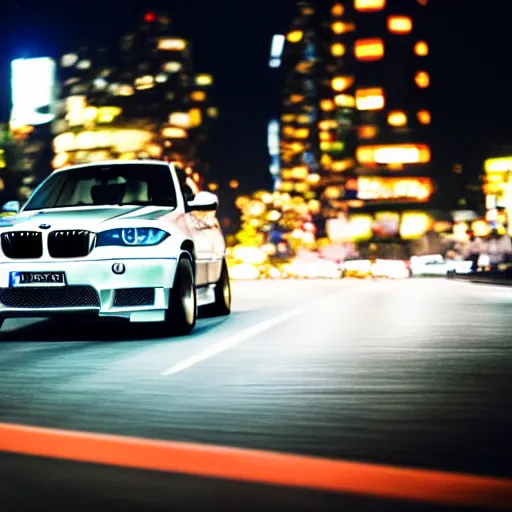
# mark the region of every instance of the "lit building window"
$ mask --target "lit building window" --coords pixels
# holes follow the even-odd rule
[[[355,29],[355,24],[353,23],[347,23],[339,21],[336,21],[338,22],[334,22],[331,26],[332,30],[335,34],[345,34],[343,33],[353,32]]]
[[[62,56],[61,61],[61,66],[64,67],[70,67],[74,65],[78,60],[78,56],[74,54],[67,54]]]
[[[145,75],[147,76],[140,77],[135,80],[135,86],[137,90],[145,90],[154,87],[154,77],[150,75]]]
[[[354,83],[354,78],[352,77],[344,76],[334,77],[331,83],[334,90],[338,92],[342,92],[348,88]]]
[[[334,101],[336,105],[336,106],[341,107],[350,108],[354,108],[355,106],[355,97],[351,95],[343,94],[339,94],[335,96]]]
[[[429,53],[429,48],[428,44],[424,41],[420,41],[415,44],[414,49],[414,53],[419,56],[427,56]]]
[[[380,110],[384,108],[385,104],[385,100],[384,93],[382,88],[370,88],[368,89],[361,89],[356,91],[356,106],[358,110]]]
[[[159,39],[157,48],[160,50],[181,51],[186,48],[186,41],[182,39],[172,38]]]
[[[182,66],[181,62],[172,61],[170,62],[165,63],[163,67],[164,71],[171,73],[175,73],[181,70]]]
[[[387,26],[390,33],[397,34],[407,34],[411,32],[413,27],[412,18],[405,16],[389,16],[387,22]]]
[[[212,84],[213,82],[213,78],[211,75],[207,74],[200,74],[195,77],[195,81],[196,85],[201,86],[208,86]]]
[[[354,0],[354,6],[357,11],[364,12],[372,12],[379,11],[384,9],[386,5],[386,0]]]
[[[331,12],[333,16],[342,16],[344,13],[344,8],[342,4],[336,4],[332,7]]]
[[[422,144],[398,144],[394,145],[359,146],[356,151],[357,160],[362,164],[381,164],[385,165],[394,164],[413,164],[426,163],[430,162],[431,154],[429,146]]]
[[[362,39],[355,42],[355,47],[354,49],[356,58],[361,61],[373,61],[382,59],[384,56],[384,42],[380,39]]]
[[[430,83],[430,77],[428,73],[424,71],[420,71],[416,73],[415,77],[415,81],[416,85],[420,88],[425,88],[429,87]]]
[[[193,101],[200,102],[204,101],[206,98],[206,93],[203,91],[193,91],[190,95],[190,97]]]
[[[208,116],[212,118],[217,118],[219,114],[218,109],[215,107],[209,107],[207,111]]]
[[[162,136],[166,138],[175,139],[183,139],[188,137],[186,130],[176,127],[165,127],[162,131]]]
[[[332,111],[335,109],[335,105],[333,101],[329,99],[324,99],[320,101],[320,107],[322,110],[327,112]]]
[[[131,85],[123,84],[122,83],[115,91],[115,95],[122,96],[132,96],[134,93],[134,89]]]
[[[336,57],[339,57],[343,56],[346,52],[346,46],[340,43],[334,43],[331,47],[331,54]]]
[[[391,111],[388,115],[388,124],[391,126],[398,127],[402,127],[407,125],[407,115],[402,111]]]
[[[91,66],[91,61],[89,60],[81,60],[83,61],[79,61],[76,66],[77,68],[82,70],[89,69]]]
[[[378,130],[377,126],[369,125],[362,125],[358,127],[358,138],[363,140],[374,139],[378,134]]]
[[[303,95],[297,94],[292,94],[289,99],[291,103],[299,103],[303,101],[305,99]]]
[[[419,110],[417,114],[418,122],[421,124],[425,125],[429,125],[431,122],[431,113],[427,110]]]
[[[303,32],[299,30],[294,30],[287,34],[287,40],[292,43],[297,43],[301,41],[303,37]]]

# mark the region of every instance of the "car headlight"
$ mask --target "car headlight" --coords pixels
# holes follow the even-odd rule
[[[99,233],[97,236],[97,246],[152,246],[157,245],[170,236],[167,232],[156,228],[126,228],[122,229],[115,229]]]

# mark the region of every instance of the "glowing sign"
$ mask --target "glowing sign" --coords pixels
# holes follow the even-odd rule
[[[270,68],[278,68],[281,63],[281,59],[286,39],[284,35],[274,35],[272,40],[271,47],[271,53],[269,63]]]
[[[12,61],[11,66],[12,109],[11,114],[11,123],[16,126],[37,125],[51,122],[55,117],[51,110],[55,99],[55,82],[56,64],[51,58],[19,59]]]
[[[357,198],[363,200],[403,199],[407,199],[419,201],[427,201],[431,195],[433,190],[432,181],[428,178],[398,178],[376,177],[358,177],[358,189]]]
[[[397,34],[407,34],[412,31],[413,25],[411,18],[407,16],[390,16],[387,21],[387,26],[390,33]]]
[[[359,146],[356,151],[357,160],[363,164],[382,164],[386,165],[393,164],[409,164],[426,163],[430,162],[431,154],[429,146],[421,144],[399,144],[395,145]]]
[[[384,56],[384,42],[380,39],[362,39],[355,42],[355,47],[354,49],[356,58],[361,61],[374,61],[382,59]]]
[[[384,108],[385,103],[384,93],[382,88],[372,88],[368,89],[360,89],[356,91],[356,106],[358,110],[379,110]]]
[[[354,0],[354,6],[357,11],[364,12],[372,12],[379,11],[384,9],[386,5],[386,0]]]

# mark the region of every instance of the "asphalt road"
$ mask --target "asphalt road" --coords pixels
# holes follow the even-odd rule
[[[402,281],[267,281],[234,283],[234,312],[229,318],[201,319],[192,337],[165,339],[152,335],[150,327],[119,324],[74,324],[10,319],[3,327],[0,345],[0,422],[128,436],[259,449],[334,459],[512,478],[512,396],[509,392],[512,370],[512,289],[437,279],[414,279]],[[402,504],[366,496],[321,492],[47,459],[4,453],[0,455],[0,510],[39,510],[47,504],[55,510],[209,510],[241,508],[256,510],[402,510]],[[403,510],[442,510],[438,508],[404,503]]]

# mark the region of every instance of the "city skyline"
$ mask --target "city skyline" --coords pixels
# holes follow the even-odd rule
[[[216,10],[204,2],[195,14],[179,3],[165,2],[166,8],[184,29],[184,33],[193,40],[200,67],[207,62],[211,69],[206,70],[216,76],[221,114],[218,130],[214,137],[215,150],[213,175],[226,182],[234,173],[241,177],[241,186],[252,189],[270,186],[266,140],[268,119],[274,114],[277,102],[274,78],[267,67],[270,42],[273,34],[286,32],[294,7],[294,2],[283,2],[277,6],[270,3],[260,2],[254,11],[239,5],[233,13],[241,22],[232,25],[226,18],[218,17],[215,24],[208,24]],[[475,175],[482,170],[484,159],[498,151],[510,137],[506,120],[505,85],[498,83],[487,105],[476,101],[470,102],[493,76],[507,75],[508,71],[498,66],[502,54],[497,4],[484,6],[476,13],[463,8],[462,2],[454,1],[441,12],[438,2],[430,2],[428,18],[434,22],[431,39],[432,73],[436,92],[432,100],[432,114],[437,124],[433,140],[434,170],[442,177],[459,161],[468,173]],[[4,120],[9,108],[6,59],[27,56],[43,56],[64,51],[92,31],[90,22],[95,13],[85,14],[82,26],[71,30],[72,13],[58,10],[55,3],[49,2],[43,7],[31,6],[29,1],[22,11],[14,6],[8,13],[11,29],[2,35],[9,50],[3,58],[1,96],[2,116]],[[120,12],[113,6],[104,10],[93,39],[118,37],[135,11]],[[250,12],[257,19],[259,31],[247,32],[242,26]],[[469,65],[475,59],[483,60],[478,72],[473,72]],[[106,28],[115,21],[121,26],[109,35]],[[498,115],[493,105],[503,104],[502,114]],[[479,32],[470,30],[478,18]],[[244,157],[248,151],[253,155],[249,160]],[[507,6],[503,4],[500,12],[507,12]],[[244,103],[244,97],[255,101]],[[154,2],[156,8],[164,2]],[[50,33],[56,34],[56,38],[49,38]],[[238,40],[244,44],[233,45]]]

